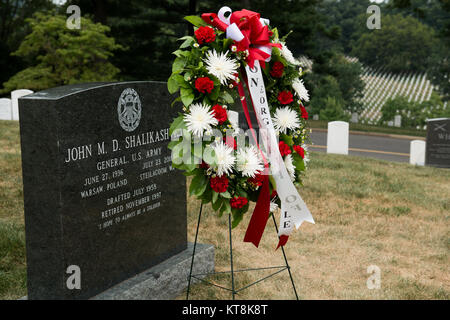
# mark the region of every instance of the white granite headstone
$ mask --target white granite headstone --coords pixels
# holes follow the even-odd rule
[[[412,140],[410,143],[410,164],[414,165],[423,166],[424,166],[425,162],[425,158],[426,142],[421,140]]]
[[[397,127],[401,127],[401,119],[402,119],[401,115],[395,115],[394,120],[394,126]]]
[[[334,121],[328,123],[327,144],[327,153],[343,154],[348,155],[349,137],[349,126],[348,122],[340,121]]]
[[[0,120],[12,120],[12,109],[11,100],[7,98],[0,98]]]
[[[12,120],[19,120],[18,100],[20,97],[28,95],[33,93],[33,91],[26,89],[19,89],[11,92],[12,112]]]

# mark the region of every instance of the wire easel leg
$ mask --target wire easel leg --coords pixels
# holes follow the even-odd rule
[[[231,272],[232,296],[232,300],[235,300],[235,292],[236,294],[235,288],[234,277],[233,258],[232,240],[231,215],[230,213],[229,215],[229,232],[230,250],[230,264]]]
[[[196,232],[194,244],[192,257],[191,262],[190,271],[188,281],[188,285],[187,289],[186,300],[190,299],[189,298],[190,289],[192,274],[194,262],[195,253],[196,249],[198,235],[201,218],[203,203],[201,202],[200,208],[199,210],[198,221],[196,229]]]
[[[285,262],[290,278],[293,288],[296,298],[296,300],[300,300],[299,299],[294,282],[288,262],[283,246],[281,246],[281,248]],[[278,227],[274,216],[272,213],[272,219],[277,233],[278,235]]]

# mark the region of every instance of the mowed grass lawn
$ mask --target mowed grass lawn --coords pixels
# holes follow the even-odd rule
[[[355,157],[312,153],[309,171],[300,192],[314,216],[316,225],[305,223],[291,237],[286,249],[300,299],[450,299],[449,260],[450,239],[449,228],[450,198],[450,170],[414,166]],[[18,124],[0,120],[0,299],[14,299],[26,295],[26,272],[21,168]],[[274,251],[277,241],[271,219],[268,224],[259,248],[242,241],[250,215],[247,215],[241,224],[233,230],[234,260],[236,269],[283,265],[281,250]],[[219,218],[207,205],[204,210],[199,237],[200,242],[213,244],[216,248],[216,271],[229,270],[229,257],[227,217]],[[237,299],[291,299],[295,297],[286,271],[247,289],[237,295]],[[230,299],[229,292],[201,284],[195,284],[192,289],[191,299]],[[189,240],[193,242],[199,205],[199,201],[189,198],[188,205]],[[366,283],[369,276],[366,269],[372,265],[378,266],[381,272],[381,288],[369,290]],[[235,282],[239,288],[269,273],[260,271],[249,273],[237,273]],[[209,278],[219,285],[229,286],[229,276]]]

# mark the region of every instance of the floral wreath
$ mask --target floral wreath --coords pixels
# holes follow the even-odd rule
[[[224,7],[217,13],[207,13],[200,16],[186,16],[186,20],[194,25],[194,36],[185,36],[179,49],[173,53],[176,57],[172,66],[172,74],[168,80],[168,89],[171,94],[180,93],[174,102],[183,103],[182,111],[170,127],[173,166],[184,171],[185,176],[193,176],[189,191],[191,195],[197,196],[204,204],[211,203],[213,208],[220,216],[224,213],[232,214],[234,227],[238,225],[249,208],[250,200],[256,203],[244,240],[258,245],[270,213],[281,207],[283,213],[280,218],[279,246],[285,244],[294,226],[298,228],[303,221],[314,222],[302,199],[291,186],[300,184],[309,158],[305,142],[308,138],[307,124],[308,114],[302,102],[309,100],[308,92],[300,78],[303,74],[302,68],[285,44],[285,38],[280,38],[277,29],[270,27],[268,20],[261,18],[260,14],[247,10],[232,12],[230,8]],[[259,101],[270,110],[268,140],[276,136],[277,146],[273,148],[266,144],[249,143],[245,136],[253,135],[253,142],[257,141],[248,110],[244,84],[248,87],[260,129],[267,122],[257,112],[255,101]],[[240,99],[251,134],[243,135],[243,130],[239,128],[238,113],[227,107],[235,102],[236,98]],[[277,165],[287,172],[288,177],[273,173],[275,159],[279,159]],[[262,85],[260,91],[250,91],[251,84]],[[249,70],[264,81],[250,78]],[[267,152],[276,148],[276,155],[272,157]]]

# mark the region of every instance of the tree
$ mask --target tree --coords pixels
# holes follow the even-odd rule
[[[28,62],[29,67],[21,71],[5,82],[3,92],[8,92],[18,88],[26,88],[34,90],[40,90],[51,87],[82,82],[99,81],[110,81],[115,80],[119,70],[107,60],[113,55],[112,51],[121,49],[121,46],[116,44],[114,39],[106,35],[110,28],[99,24],[95,24],[88,19],[82,17],[80,30],[66,28],[66,16],[49,13],[36,13],[33,18],[27,19],[32,31],[26,37],[14,55],[21,57]]]
[[[49,0],[35,0],[31,1],[15,0],[0,0],[0,84],[6,81],[25,66],[19,57],[15,56],[11,56],[11,53],[17,50],[22,40],[29,31],[27,24],[25,23],[25,19],[31,17],[35,12],[39,11],[43,12],[54,8],[54,4]]]
[[[361,61],[371,66],[378,67],[383,67],[387,70],[397,72],[409,70],[417,72],[425,72],[433,63],[430,58],[438,44],[434,30],[430,27],[423,24],[413,17],[404,17],[400,15],[383,15],[381,29],[368,30],[357,40],[351,54],[356,55]]]
[[[382,113],[381,122],[385,122],[393,120],[395,115],[402,115],[402,126],[415,128],[418,127],[423,128],[426,124],[426,119],[445,117],[450,117],[450,109],[444,109],[442,101],[438,94],[433,93],[430,99],[421,103],[417,102],[408,102],[408,98],[401,96],[391,98],[382,106]]]
[[[330,96],[325,98],[324,103],[322,110],[320,110],[320,119],[330,121],[340,120],[347,121],[349,120],[349,115],[344,113],[341,100],[339,100],[333,97]]]
[[[336,71],[336,77],[338,81],[343,100],[345,101],[345,105],[344,109],[352,113],[359,113],[363,110],[363,106],[360,100],[363,96],[364,85],[365,86],[364,82],[361,78],[363,70],[362,69],[362,65],[358,62],[351,62],[347,60],[344,56],[336,56],[331,62],[334,67]]]

